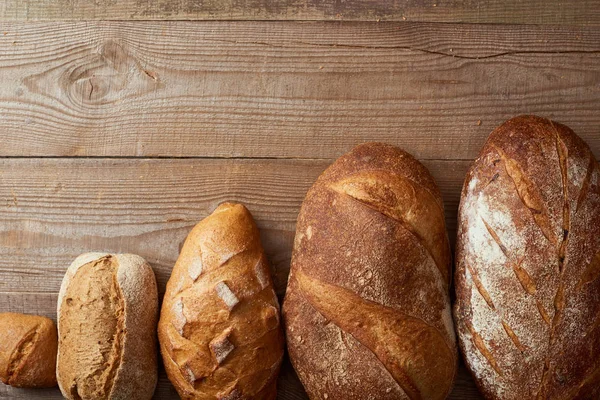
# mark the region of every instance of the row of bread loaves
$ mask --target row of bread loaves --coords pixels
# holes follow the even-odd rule
[[[293,365],[310,398],[350,400],[443,399],[449,395],[457,372],[458,348],[483,395],[489,399],[600,399],[600,170],[589,147],[567,127],[539,117],[521,116],[506,122],[491,134],[465,180],[459,212],[455,280],[456,302],[451,309],[452,262],[440,192],[428,170],[404,150],[375,142],[360,145],[330,166],[308,191],[299,214],[283,315],[288,352]],[[58,299],[58,336],[52,321],[39,317],[0,313],[0,325],[9,328],[0,346],[0,379],[14,386],[52,386],[57,381],[64,396],[70,399],[150,399],[157,380],[156,331],[167,375],[182,398],[204,400],[275,399],[277,377],[285,348],[279,306],[256,225],[245,206],[225,202],[195,227],[187,237],[168,283],[158,322],[158,298],[153,271],[141,257],[130,255],[88,254],[79,257],[66,272]]]
[[[157,331],[164,363],[168,375],[182,399],[275,399],[277,378],[284,353],[284,341],[278,301],[273,288],[268,263],[261,245],[258,229],[248,210],[240,204],[224,203],[197,225],[188,236],[168,283],[159,323],[157,285],[151,268],[140,256],[90,253],[78,257],[68,269],[61,287],[58,300],[58,332],[50,318],[10,313],[0,314],[0,328],[8,339],[0,341],[0,376],[3,382],[18,387],[49,387],[58,384],[64,397],[73,400],[112,399],[151,399],[157,380]]]

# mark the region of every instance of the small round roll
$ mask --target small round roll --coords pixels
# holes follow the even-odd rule
[[[40,388],[57,386],[55,370],[57,351],[57,333],[55,324],[51,319],[42,316],[13,313],[0,313],[0,380],[10,386],[26,388]]]

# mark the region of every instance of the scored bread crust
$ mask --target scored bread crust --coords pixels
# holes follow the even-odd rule
[[[321,175],[306,195],[298,219],[290,276],[283,309],[288,349],[292,363],[311,399],[444,399],[451,390],[457,367],[457,351],[450,309],[449,293],[451,262],[440,193],[426,168],[406,152],[392,146],[378,143],[368,143],[359,146],[340,158]]]
[[[90,365],[80,365],[76,371],[66,370],[61,360],[61,354],[69,344],[62,341],[61,329],[72,329],[71,325],[88,317],[83,313],[76,315],[75,319],[61,322],[61,312],[69,287],[77,277],[77,273],[81,268],[104,260],[112,264],[116,269],[115,277],[119,295],[119,301],[122,305],[122,315],[118,328],[122,332],[115,332],[115,340],[121,341],[117,347],[119,354],[114,356],[117,362],[114,373],[109,377],[112,379],[111,388],[106,398],[114,400],[137,399],[151,399],[157,383],[157,348],[156,329],[158,317],[158,294],[155,276],[150,266],[142,257],[131,254],[86,253],[76,258],[68,269],[62,282],[58,298],[57,313],[59,341],[57,365],[57,375],[59,387],[64,396],[69,399],[77,399],[71,391],[72,385]],[[97,349],[96,343],[89,343],[89,354],[93,354]],[[86,393],[77,394],[85,399]],[[108,292],[108,288],[101,288],[102,291]]]
[[[506,122],[491,133],[479,156],[468,173],[463,187],[458,221],[455,319],[461,350],[480,390],[490,399],[591,399],[600,396],[600,235],[600,193],[598,164],[588,146],[568,127],[549,120],[533,116],[519,116]]]
[[[57,345],[57,337],[56,326],[52,320],[46,317],[14,313],[0,313],[0,379],[3,383],[16,387],[51,387],[56,386],[56,376],[55,372]]]
[[[280,326],[279,307],[272,283],[268,263],[261,245],[259,232],[248,210],[241,204],[223,203],[209,216],[196,225],[187,237],[167,285],[158,330],[161,351],[168,376],[182,399],[204,399],[233,400],[241,399],[272,400],[276,399],[276,381],[284,351],[283,333]]]

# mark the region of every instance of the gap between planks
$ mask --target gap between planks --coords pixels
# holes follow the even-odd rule
[[[33,159],[46,160],[87,160],[143,160],[234,160],[259,160],[272,160],[320,161],[329,161],[333,163],[337,157],[333,158],[303,157],[280,156],[282,157],[248,156],[243,157],[237,156],[233,156],[229,157],[225,156],[0,156],[0,160],[4,159],[9,160],[13,159],[18,160],[29,160]],[[456,158],[419,158],[420,162],[471,162],[475,159],[470,158],[466,159]],[[340,152],[339,157],[346,153]]]

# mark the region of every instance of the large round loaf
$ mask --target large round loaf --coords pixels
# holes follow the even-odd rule
[[[600,399],[600,257],[600,194],[598,165],[588,146],[566,126],[534,116],[521,116],[505,122],[491,134],[468,174],[463,189],[459,214],[457,256],[455,317],[460,344],[466,363],[482,392],[490,399]]]
[[[209,216],[196,225],[187,237],[167,285],[158,329],[161,351],[168,376],[182,399],[217,400],[235,400],[240,399],[271,400],[276,399],[276,383],[284,351],[284,337],[280,326],[279,307],[273,287],[267,260],[261,245],[259,232],[249,211],[241,204],[223,203]]]
[[[156,329],[158,314],[158,300],[155,276],[150,266],[139,256],[128,254],[117,254],[90,253],[79,256],[69,267],[63,280],[58,299],[58,339],[57,380],[62,393],[68,399],[74,400],[99,399],[121,400],[132,399],[146,400],[152,397],[157,381]]]
[[[359,146],[340,158],[321,175],[306,195],[298,219],[289,281],[283,309],[290,359],[311,399],[381,400],[390,399],[444,399],[451,390],[457,367],[457,353],[449,299],[451,260],[440,193],[427,169],[410,155],[399,149],[385,144],[370,143]]]

